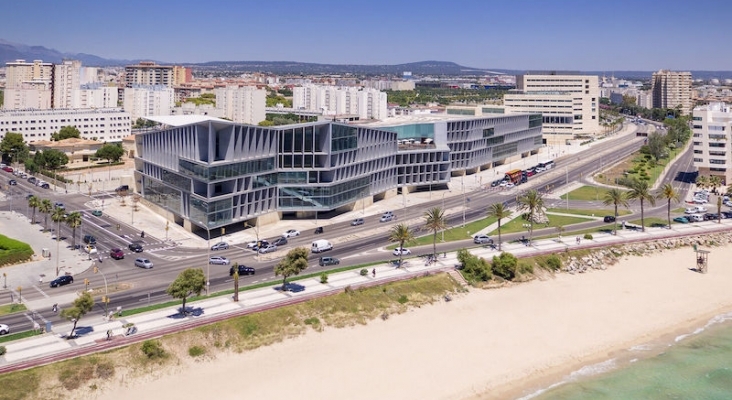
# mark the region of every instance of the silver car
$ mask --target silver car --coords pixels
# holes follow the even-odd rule
[[[268,245],[259,249],[259,253],[262,254],[268,253],[276,251],[277,247],[276,245],[271,244],[269,245]]]
[[[149,269],[153,268],[153,264],[150,260],[143,258],[138,258],[134,261],[135,266],[142,268]]]

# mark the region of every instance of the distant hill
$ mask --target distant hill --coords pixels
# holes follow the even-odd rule
[[[35,60],[41,60],[44,62],[59,63],[66,59],[80,60],[84,66],[116,66],[129,64],[138,62],[138,60],[118,60],[102,58],[94,55],[82,53],[64,53],[41,46],[30,46],[21,44],[13,43],[0,39],[0,64],[4,64],[18,59],[22,59],[29,63]]]

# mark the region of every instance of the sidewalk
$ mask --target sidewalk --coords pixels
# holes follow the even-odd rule
[[[451,270],[457,263],[456,253],[450,253],[431,265],[426,265],[423,259],[410,257],[401,269],[386,263],[368,269],[375,269],[376,274],[361,275],[358,269],[330,274],[327,284],[322,284],[317,276],[298,280],[296,276],[291,279],[305,288],[299,293],[276,291],[273,286],[240,292],[240,302],[234,302],[232,296],[223,296],[187,303],[194,311],[191,315],[181,316],[177,313],[177,306],[111,320],[107,320],[98,316],[83,318],[77,328],[78,338],[68,340],[62,337],[70,332],[71,322],[52,326],[53,332],[5,344],[8,352],[0,358],[0,373],[16,364],[54,355],[58,356],[64,353],[78,355],[79,348],[90,352],[126,344],[141,338],[157,336],[180,329],[210,323],[236,315],[240,315],[341,291],[347,286],[356,287],[373,285],[422,275],[426,272],[437,272]],[[710,222],[674,225],[673,229],[655,228],[646,228],[646,232],[631,230],[619,230],[617,235],[597,233],[593,239],[583,239],[579,244],[575,238],[564,237],[536,240],[529,246],[515,242],[502,244],[502,250],[520,257],[555,253],[569,249],[590,248],[725,231],[732,229],[732,220],[722,220],[721,224]],[[501,253],[487,246],[469,249],[472,254],[488,259]],[[132,323],[138,331],[129,337],[125,335],[125,324]],[[275,286],[281,280],[273,277],[270,282]],[[317,272],[319,267],[310,267],[307,273]],[[112,340],[107,340],[107,331],[111,331]]]

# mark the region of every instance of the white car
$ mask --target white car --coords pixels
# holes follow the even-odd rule
[[[705,198],[695,197],[693,200],[694,203],[697,204],[707,204],[708,202],[709,201]]]
[[[246,248],[251,249],[252,249],[256,247],[258,242],[255,240],[253,241],[249,241],[251,242],[246,243]]]
[[[282,234],[283,237],[288,238],[295,237],[300,235],[300,231],[293,229],[291,229]]]
[[[10,331],[10,329],[8,325],[4,324],[0,324],[0,335],[4,335],[9,333]]]
[[[90,244],[88,245],[87,245],[85,249],[86,251],[89,255],[98,254],[98,250],[97,250],[96,246]]]
[[[509,182],[504,186],[507,188],[511,188],[515,187],[515,184],[511,182]]]
[[[395,248],[393,252],[394,257],[395,256],[404,255],[410,255],[411,253],[412,252],[408,249],[404,248]]]

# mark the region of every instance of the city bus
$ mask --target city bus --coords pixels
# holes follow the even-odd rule
[[[522,170],[520,169],[515,169],[507,172],[504,179],[514,184],[514,185],[518,185],[521,183],[522,179]]]

